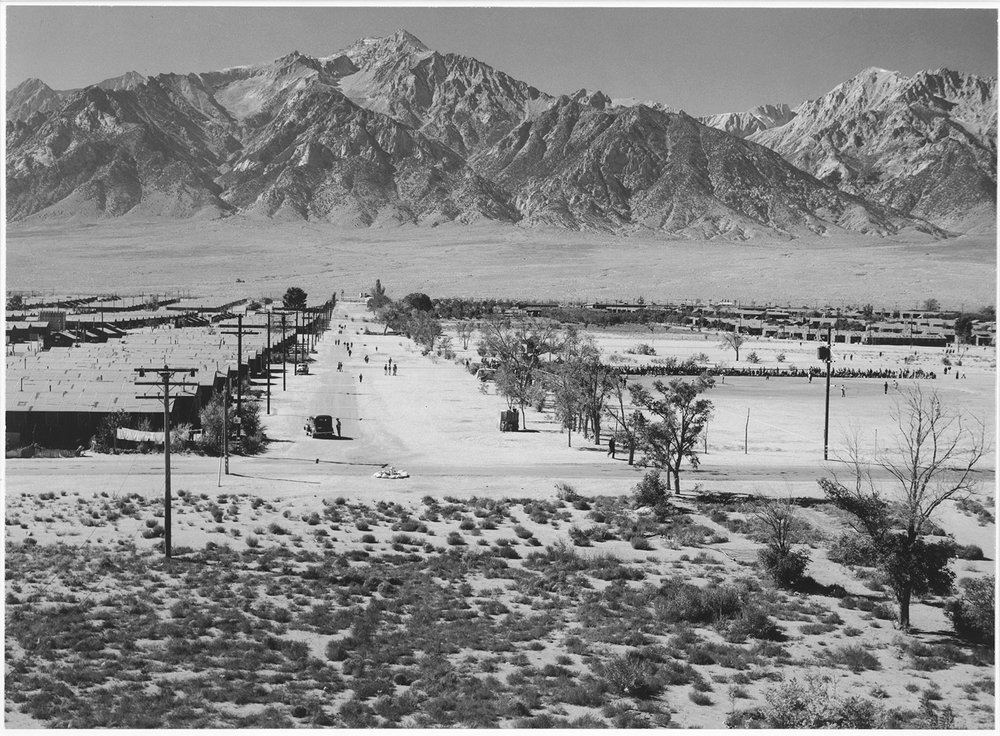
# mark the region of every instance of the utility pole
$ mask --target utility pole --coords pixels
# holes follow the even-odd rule
[[[294,310],[294,348],[293,357],[294,375],[298,374],[297,368],[298,368],[299,337],[299,310]]]
[[[244,334],[258,334],[257,330],[243,330],[243,315],[237,315],[237,330],[234,332],[230,331],[228,332],[224,331],[220,334],[237,335],[237,416],[242,417],[242,382],[241,378],[242,356],[242,339]]]
[[[198,370],[194,368],[172,368],[165,366],[161,369],[148,369],[153,373],[157,374],[161,380],[148,382],[136,380],[135,385],[159,386],[163,392],[158,395],[145,395],[137,396],[138,399],[159,399],[163,401],[164,421],[164,451],[165,477],[164,500],[164,541],[165,555],[167,559],[171,559],[171,498],[170,475],[170,388],[192,386],[197,388],[199,383],[174,380],[174,375],[180,373],[187,373],[193,378]],[[147,370],[143,368],[134,369],[140,378],[144,378]]]
[[[271,405],[271,312],[268,310],[267,319],[267,334],[266,357],[266,376],[267,380],[266,395],[266,412],[269,416]]]
[[[229,411],[230,392],[231,392],[230,380],[227,374],[225,393],[223,399],[224,417],[223,450],[225,475],[230,475],[229,460],[229,423],[228,419]]]
[[[826,381],[825,404],[824,431],[824,461],[828,460],[829,413],[830,386],[832,355],[832,327],[828,325],[827,346],[820,346],[818,350],[818,357],[826,362]]]
[[[285,313],[281,313],[282,335],[282,367],[283,387],[283,391],[285,391],[287,387],[287,366],[286,364],[287,352],[285,348],[285,341],[286,319],[287,315]]]

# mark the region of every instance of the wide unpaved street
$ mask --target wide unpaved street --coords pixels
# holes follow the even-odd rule
[[[187,454],[172,456],[172,489],[245,491],[263,496],[294,497],[398,498],[428,495],[551,496],[555,482],[566,481],[585,494],[627,494],[643,471],[627,465],[622,452],[612,461],[603,442],[598,448],[574,433],[571,448],[550,415],[528,411],[526,432],[501,433],[498,429],[499,412],[506,404],[460,365],[432,356],[422,356],[410,339],[383,334],[360,303],[348,302],[337,306],[331,330],[319,340],[309,375],[295,376],[289,364],[286,391],[277,365],[272,384],[272,409],[264,424],[272,443],[261,457],[231,457],[229,475],[220,474],[220,459]],[[710,392],[715,410],[701,467],[681,475],[685,491],[699,484],[706,490],[757,491],[780,494],[818,495],[816,480],[839,467],[822,461],[822,380],[729,378]],[[33,493],[66,489],[162,495],[162,455],[87,456],[82,458],[7,460],[8,493]],[[893,397],[884,395],[882,381],[874,379],[836,381],[831,404],[831,459],[843,448],[843,436],[851,425],[862,426],[866,443],[881,425],[883,445],[888,440]],[[989,428],[993,425],[992,407],[980,398],[991,396],[995,370],[984,363],[965,381],[921,381],[921,388],[942,390],[964,409],[980,408]],[[329,414],[342,420],[342,440],[316,439],[305,436],[304,423],[311,414]],[[371,477],[386,463],[411,473],[410,479],[391,481]],[[689,351],[718,349],[714,342],[675,342],[670,345],[690,345]],[[743,446],[747,410],[750,414],[749,452]],[[398,367],[397,375],[387,375],[384,367],[390,357]],[[846,383],[849,394],[841,398],[836,384]],[[459,355],[474,357],[474,343]],[[989,469],[983,479],[993,482]]]

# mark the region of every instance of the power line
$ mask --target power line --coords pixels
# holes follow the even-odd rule
[[[161,380],[148,382],[142,381],[136,381],[134,385],[153,386],[161,387],[162,393],[155,395],[138,395],[136,399],[153,399],[162,400],[164,409],[164,466],[165,470],[164,495],[164,539],[165,555],[168,561],[171,557],[171,499],[170,476],[170,388],[192,386],[196,388],[200,385],[195,382],[175,381],[174,375],[180,373],[186,373],[193,378],[198,370],[194,368],[172,368],[165,366],[161,369],[154,369],[138,368],[134,369],[140,378],[144,378],[147,370],[158,375]]]

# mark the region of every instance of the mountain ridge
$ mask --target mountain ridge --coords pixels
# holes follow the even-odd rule
[[[485,220],[622,233],[648,230],[672,237],[748,239],[763,236],[795,237],[846,230],[885,236],[908,229],[936,238],[990,214],[989,185],[994,182],[996,113],[983,109],[995,96],[995,83],[941,69],[901,82],[899,73],[869,69],[793,111],[786,103],[697,119],[662,104],[613,99],[596,89],[553,96],[471,57],[434,51],[403,29],[385,38],[364,38],[321,58],[294,51],[273,61],[199,73],[144,76],[133,71],[78,91],[59,92],[31,79],[8,92],[8,218],[231,215],[324,220],[362,227]],[[831,164],[818,129],[857,131],[868,110],[880,111],[923,135],[943,127],[934,148],[911,134],[906,151],[890,150],[886,159],[922,168],[905,173],[906,187],[862,186],[855,177],[831,176],[844,157]]]

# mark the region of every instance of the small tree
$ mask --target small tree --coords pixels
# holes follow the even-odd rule
[[[9,311],[19,311],[23,309],[24,305],[24,297],[20,294],[10,294],[6,300],[6,309]]]
[[[938,300],[934,298],[927,298],[923,303],[923,311],[936,312],[940,310],[940,305]]]
[[[305,291],[299,287],[294,286],[287,289],[282,299],[283,308],[290,310],[302,310],[306,308],[307,299],[307,295]]]
[[[429,351],[433,350],[436,339],[442,334],[440,323],[427,312],[413,310],[405,326],[405,330],[412,339]]]
[[[133,419],[131,415],[123,410],[117,410],[104,418],[99,424],[92,440],[93,451],[107,453],[114,449],[116,442],[117,428],[122,427],[127,427],[132,423]]]
[[[368,310],[376,312],[384,307],[391,301],[387,295],[384,286],[381,284],[380,279],[377,279],[375,284],[371,291],[371,295],[366,304]]]
[[[947,566],[955,553],[954,543],[926,540],[929,519],[943,502],[968,497],[976,490],[975,470],[986,450],[985,425],[947,408],[937,393],[926,394],[918,385],[903,392],[901,401],[892,415],[897,425],[898,444],[881,453],[872,461],[863,457],[856,441],[849,444],[847,461],[853,477],[845,485],[837,477],[820,479],[820,484],[829,500],[854,517],[854,529],[868,538],[879,567],[886,575],[899,609],[899,627],[906,632],[910,626],[909,608],[912,597],[928,593],[945,594],[950,591],[953,575]],[[884,491],[872,479],[872,464],[887,473],[895,490]]]
[[[721,347],[735,349],[735,360],[739,362],[739,350],[746,341],[746,337],[738,332],[734,331],[732,332],[722,332]]]
[[[752,512],[758,538],[766,545],[759,551],[759,559],[765,570],[779,585],[792,587],[802,578],[809,561],[808,551],[801,549],[797,550],[792,546],[801,540],[805,525],[798,517],[794,507],[789,501],[769,498],[759,498]]]
[[[700,464],[697,443],[712,414],[712,402],[699,396],[714,385],[715,381],[707,372],[693,380],[675,379],[666,384],[660,380],[655,381],[653,387],[660,396],[655,396],[641,385],[629,386],[633,404],[641,410],[650,412],[656,419],[648,421],[644,415],[636,418],[636,428],[644,452],[643,463],[666,469],[673,478],[673,491],[680,493],[679,476],[682,463],[686,458],[695,469]]]
[[[199,417],[202,429],[200,445],[204,453],[211,455],[221,455],[224,447],[224,428],[225,424],[224,413],[224,394],[218,391],[212,398],[199,412]]]
[[[470,320],[458,323],[456,330],[458,336],[462,343],[463,350],[467,350],[472,336],[477,328],[476,322]]]
[[[953,329],[960,342],[965,343],[972,343],[974,322],[974,316],[969,314],[961,314],[955,320]]]

